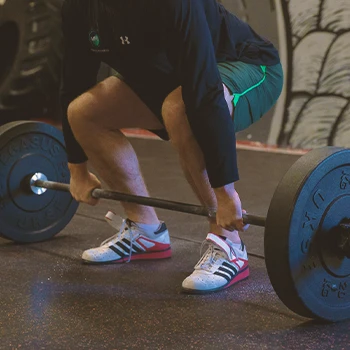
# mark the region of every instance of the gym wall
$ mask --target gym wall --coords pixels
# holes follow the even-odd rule
[[[350,141],[350,0],[291,0],[282,2],[278,8],[279,40],[286,69],[286,92],[284,98],[280,98],[278,112],[273,116],[272,128],[269,142],[300,148],[311,148],[329,145],[349,147]]]

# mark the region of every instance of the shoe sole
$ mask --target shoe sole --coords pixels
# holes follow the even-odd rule
[[[130,261],[137,260],[153,260],[171,258],[172,254],[171,248],[167,249],[167,250],[159,252],[154,252],[138,254],[133,254],[131,257]],[[129,257],[124,257],[122,258],[117,260],[107,261],[92,261],[84,259],[82,261],[86,264],[96,265],[109,264],[114,264],[123,263],[129,261]]]
[[[182,291],[187,294],[194,294],[199,295],[208,294],[220,291],[228,288],[236,284],[249,278],[250,272],[249,267],[246,267],[245,269],[241,271],[229,282],[225,285],[217,288],[206,290],[200,290],[190,289],[182,287]]]

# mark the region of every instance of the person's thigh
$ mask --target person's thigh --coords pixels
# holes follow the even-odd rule
[[[173,91],[168,95],[164,101],[162,109],[162,115],[165,126],[171,140],[177,142],[187,140],[185,139],[192,136],[192,132],[188,120],[186,113],[185,105],[182,96],[182,87],[180,86]],[[231,116],[233,115],[232,100],[232,95],[226,86],[223,83],[223,88],[226,102]]]
[[[122,80],[114,76],[111,76],[98,84],[77,98],[73,103],[77,111],[81,114],[81,118],[86,118],[93,121],[107,129],[113,130],[125,128],[160,129],[165,127],[156,116],[132,89]]]
[[[270,67],[262,68],[262,67],[241,62],[227,62],[217,64],[222,79],[225,98],[230,114],[233,118],[236,132],[242,131],[260,119],[276,102],[282,90],[283,82],[283,72],[280,64]],[[185,107],[182,98],[182,93],[181,86],[169,94],[164,101],[162,115],[167,130],[170,135],[170,138],[174,138],[176,131],[180,129],[184,138],[185,130],[190,136],[190,128],[185,111]]]
[[[228,91],[228,95],[231,95],[231,107],[233,110],[235,128],[236,132],[242,131],[257,121],[273,107],[281,93],[283,85],[283,73],[281,64],[265,67],[249,64],[242,62],[226,62],[217,64],[220,72],[222,80]]]

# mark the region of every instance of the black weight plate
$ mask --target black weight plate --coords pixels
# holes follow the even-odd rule
[[[335,229],[343,220],[350,218],[350,150],[332,147],[327,147],[314,150],[302,157],[291,167],[278,186],[272,199],[267,218],[265,232],[265,253],[267,270],[272,284],[277,294],[281,300],[288,308],[302,316],[334,322],[350,318],[350,260],[337,250],[336,243],[337,239]]]
[[[70,179],[63,136],[60,130],[48,124],[35,122],[20,122],[8,123],[0,127],[0,232],[2,236],[16,242],[26,243],[43,241],[51,238],[61,231],[70,221],[77,209],[78,203],[74,201],[69,193],[47,190],[43,195],[37,195],[26,190],[23,184],[25,177],[38,172],[43,173],[50,180],[69,184]]]

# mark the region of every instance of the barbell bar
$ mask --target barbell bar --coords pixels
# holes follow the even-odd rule
[[[138,204],[163,209],[185,213],[212,218],[215,218],[216,214],[215,210],[211,210],[205,207],[179,202],[147,197],[132,195],[109,190],[95,188],[91,194],[94,199],[105,199]],[[44,180],[34,180],[37,178],[43,178],[43,174],[38,174],[38,173],[32,176],[27,184],[35,194],[41,188],[69,192],[71,187],[67,184]],[[243,220],[245,224],[249,224],[264,227],[266,223],[266,217],[248,214],[243,214]]]

